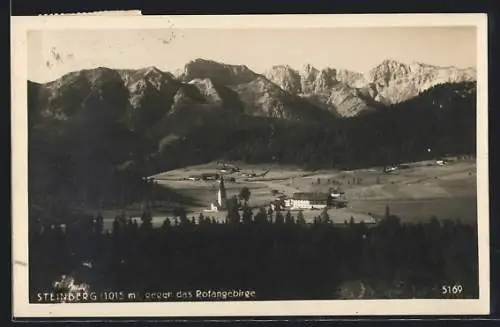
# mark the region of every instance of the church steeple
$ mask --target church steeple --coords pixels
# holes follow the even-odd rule
[[[227,198],[226,191],[224,184],[223,176],[221,175],[219,182],[219,184],[217,196],[217,202],[218,204],[221,209],[225,209],[226,205]]]

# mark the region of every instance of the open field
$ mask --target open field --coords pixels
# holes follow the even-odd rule
[[[433,216],[443,219],[458,219],[465,223],[475,224],[476,220],[476,169],[475,162],[470,160],[453,160],[446,166],[439,166],[433,161],[413,163],[386,175],[380,167],[350,171],[323,170],[313,171],[306,171],[293,167],[265,165],[249,165],[235,163],[241,171],[223,174],[228,197],[236,195],[243,186],[251,190],[250,205],[255,208],[268,205],[273,198],[272,191],[288,196],[296,192],[328,192],[331,188],[344,191],[349,202],[346,208],[329,210],[329,215],[335,223],[342,223],[352,217],[355,221],[367,221],[384,215],[387,204],[391,213],[400,216],[403,221],[424,221]],[[205,165],[192,166],[152,176],[158,184],[169,188],[180,194],[193,198],[196,202],[186,208],[189,217],[196,216],[201,212],[206,216],[213,217],[218,220],[224,220],[225,212],[205,212],[216,199],[217,180],[185,180],[190,176],[217,172],[219,167],[214,163]],[[168,214],[159,206],[155,206],[154,225],[160,225]],[[311,221],[321,212],[317,210],[305,210],[304,214],[306,221]],[[258,177],[247,177],[254,174]],[[109,213],[106,218],[112,219]],[[234,177],[234,182],[228,181]]]

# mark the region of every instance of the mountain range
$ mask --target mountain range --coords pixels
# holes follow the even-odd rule
[[[406,64],[392,60],[385,60],[366,75],[352,71],[330,68],[319,69],[307,64],[300,70],[296,70],[286,65],[274,66],[261,75],[251,70],[246,65],[229,65],[209,60],[197,59],[187,63],[182,71],[176,76],[153,67],[136,70],[116,70],[101,68],[70,73],[55,81],[37,86],[43,89],[46,99],[41,99],[46,114],[53,112],[54,117],[65,118],[68,113],[61,112],[60,101],[83,101],[78,106],[84,106],[85,96],[75,93],[96,90],[104,94],[102,88],[113,84],[128,100],[127,109],[132,118],[137,120],[138,128],[150,120],[157,120],[165,114],[173,114],[187,103],[195,104],[207,110],[226,110],[250,115],[290,119],[321,119],[327,116],[325,110],[335,116],[350,117],[383,106],[396,104],[414,97],[433,86],[446,83],[472,82],[476,80],[476,72],[474,68],[440,67],[418,63]],[[153,106],[147,113],[138,114],[139,108]]]
[[[396,104],[414,97],[433,86],[446,83],[472,82],[476,80],[476,71],[472,68],[463,69],[455,67],[439,67],[415,62],[409,65],[393,60],[385,60],[366,75],[356,72],[340,69],[326,68],[320,70],[310,65],[305,65],[302,70],[295,70],[288,66],[274,66],[265,73],[266,77],[288,92],[311,100],[317,104],[332,111],[340,116],[349,117],[354,116],[366,110],[374,109],[378,106]]]
[[[432,146],[436,153],[473,153],[475,146],[475,70],[471,68],[439,67],[418,63],[408,65],[387,59],[366,74],[332,68],[318,69],[307,64],[299,71],[285,65],[272,67],[261,75],[242,65],[230,65],[203,59],[188,62],[182,70],[174,74],[151,67],[136,70],[99,68],[68,73],[55,81],[41,84],[28,81],[28,99],[30,194],[58,194],[62,197],[83,198],[113,193],[109,185],[119,188],[124,173],[140,176],[185,165],[222,158],[255,162],[273,162],[294,164],[315,168],[324,166],[344,168],[418,159],[425,155],[421,148]]]

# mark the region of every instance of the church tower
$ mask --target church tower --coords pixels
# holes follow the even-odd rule
[[[219,206],[220,209],[225,209],[226,207],[226,203],[227,199],[226,190],[224,184],[223,176],[221,175],[219,183],[218,191],[217,196],[217,202]]]

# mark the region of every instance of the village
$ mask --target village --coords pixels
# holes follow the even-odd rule
[[[302,210],[323,210],[329,207],[337,207],[335,208],[345,207],[347,203],[344,192],[336,191],[331,193],[295,192],[290,197],[283,194],[276,190],[271,190],[271,200],[268,206],[272,211],[293,210],[291,211]],[[213,212],[224,211],[226,208],[225,204],[227,201],[227,193],[225,187],[223,174],[218,177],[217,201],[211,203],[211,208],[204,211],[207,212]]]
[[[388,210],[395,214],[400,214],[408,220],[427,220],[435,211],[442,212],[445,216],[458,218],[470,216],[475,206],[474,194],[468,191],[474,188],[464,187],[475,182],[475,168],[472,161],[461,158],[440,158],[421,162],[400,164],[391,166],[370,168],[351,171],[326,170],[322,171],[305,171],[301,169],[279,165],[256,165],[219,161],[201,165],[187,167],[147,177],[157,184],[194,199],[194,203],[182,204],[155,201],[151,204],[154,226],[160,226],[166,218],[174,221],[171,207],[181,205],[190,219],[202,215],[223,224],[227,218],[227,200],[235,200],[242,215],[243,204],[250,208],[254,215],[262,209],[269,213],[274,212],[290,213],[295,216],[300,212],[307,223],[313,223],[317,217],[326,213],[333,224],[342,225],[351,222],[374,226],[386,215]],[[141,212],[137,209],[132,218],[140,221]],[[456,197],[462,198],[458,206]]]
[[[306,217],[306,223],[313,222],[312,215],[319,216],[320,212],[326,212],[333,209],[345,208],[349,202],[344,192],[332,187],[328,192],[303,192],[289,188],[285,190],[277,185],[277,189],[270,189],[269,193],[264,197],[258,186],[267,182],[269,187],[276,178],[264,179],[271,170],[267,169],[257,173],[255,169],[243,170],[234,164],[217,162],[217,168],[210,172],[205,172],[197,174],[192,174],[176,180],[155,176],[150,179],[160,183],[196,183],[202,187],[208,185],[216,187],[211,187],[213,201],[208,204],[206,208],[192,212],[194,214],[202,214],[214,218],[218,221],[224,221],[227,213],[227,203],[229,199],[233,198],[238,202],[240,213],[243,209],[244,192],[249,193],[245,202],[248,206],[248,199],[252,193],[250,190],[257,191],[252,197],[256,199],[250,203],[251,210],[259,210],[263,208],[269,213],[290,211],[291,213],[300,211]],[[377,221],[372,217],[363,216],[363,220],[358,220],[368,224],[373,224]],[[355,218],[351,216],[341,222],[351,221]],[[228,184],[230,189],[236,193],[228,194]],[[240,189],[235,188],[236,185],[242,185]],[[341,221],[331,221],[339,223]]]

